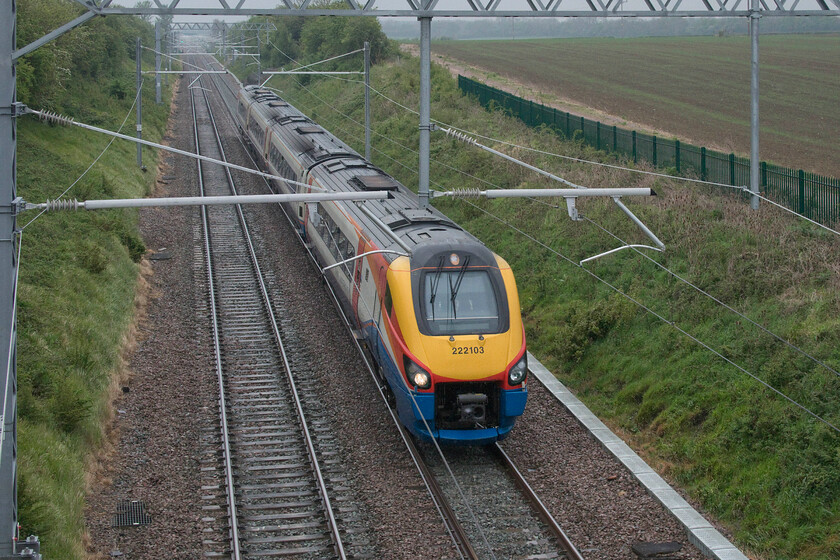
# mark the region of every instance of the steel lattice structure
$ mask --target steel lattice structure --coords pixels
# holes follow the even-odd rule
[[[16,193],[16,118],[22,114],[22,107],[16,100],[16,60],[96,16],[122,15],[163,16],[207,15],[214,16],[254,16],[258,15],[404,17],[419,18],[421,31],[420,152],[419,187],[421,199],[428,201],[430,113],[430,64],[431,20],[436,17],[524,17],[594,17],[598,18],[637,17],[744,17],[749,19],[752,38],[752,112],[752,188],[758,188],[758,27],[760,18],[772,16],[840,16],[840,0],[442,0],[343,0],[345,8],[327,9],[316,0],[291,1],[280,0],[281,5],[271,6],[278,0],[153,0],[155,6],[142,8],[112,6],[113,0],[73,0],[86,10],[78,17],[30,44],[19,48],[16,44],[16,0],[1,0],[0,5],[0,387],[4,388],[0,418],[2,441],[0,445],[0,559],[40,558],[37,540],[22,543],[17,540],[16,433],[16,338],[15,293],[18,267],[18,228],[16,218],[20,203]],[[211,30],[219,27],[216,23],[171,23],[171,30]],[[265,23],[239,22],[235,28],[244,31],[266,31]],[[160,52],[158,30],[156,51]]]
[[[169,24],[169,31],[196,31],[219,30],[228,27],[235,26],[236,30],[248,32],[255,31],[276,30],[276,26],[272,23],[268,22],[251,22],[245,21],[232,24],[223,21],[221,22],[173,22]]]
[[[324,9],[310,0],[297,3],[287,0],[281,0],[282,4],[273,8],[267,7],[265,0],[204,0],[199,7],[191,0],[153,0],[156,7],[142,9],[117,7],[110,7],[111,0],[74,0],[98,15],[123,14],[219,15],[312,15],[430,17],[637,17],[682,16],[722,17],[745,16],[757,10],[762,15],[823,15],[840,13],[840,0],[759,0],[757,9],[752,7],[749,0],[476,0],[457,0],[461,8],[452,8],[450,1],[444,0],[445,7],[440,6],[442,0],[368,0],[363,3],[356,0],[343,0],[346,9]]]

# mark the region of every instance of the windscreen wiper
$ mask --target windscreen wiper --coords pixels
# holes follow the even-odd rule
[[[455,303],[455,299],[457,295],[459,288],[464,276],[470,261],[470,256],[467,256],[459,272],[458,276],[454,285],[452,284],[451,275],[449,277],[449,282],[451,294],[450,300],[452,305],[453,319],[457,319],[457,312]]]
[[[436,269],[435,275],[431,283],[431,291],[429,303],[431,304],[432,320],[434,320],[434,303],[436,295],[444,265],[444,256],[441,256],[439,263]]]

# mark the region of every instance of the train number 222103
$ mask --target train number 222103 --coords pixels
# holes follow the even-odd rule
[[[455,355],[480,354],[484,354],[484,347],[480,346],[468,346],[464,347],[461,346],[457,347],[452,347],[452,354]]]

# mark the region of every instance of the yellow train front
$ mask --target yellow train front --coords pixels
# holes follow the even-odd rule
[[[525,407],[527,396],[526,380],[527,362],[525,339],[517,291],[512,271],[505,261],[463,232],[458,232],[452,242],[418,244],[410,256],[394,259],[388,268],[384,304],[386,329],[392,342],[390,352],[379,346],[380,359],[395,397],[401,421],[413,433],[423,439],[434,438],[443,443],[462,444],[488,444],[506,437]]]

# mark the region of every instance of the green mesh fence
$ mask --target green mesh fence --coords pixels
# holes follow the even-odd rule
[[[533,127],[545,126],[570,139],[579,139],[600,150],[620,153],[636,162],[642,160],[680,175],[697,177],[703,180],[733,186],[749,186],[750,164],[749,159],[646,134],[607,125],[533,102],[459,75],[458,82],[460,90],[468,95],[476,97],[481,104],[491,110],[502,110]],[[828,225],[836,225],[840,220],[840,179],[827,177],[761,162],[761,191],[763,195],[817,222]]]

